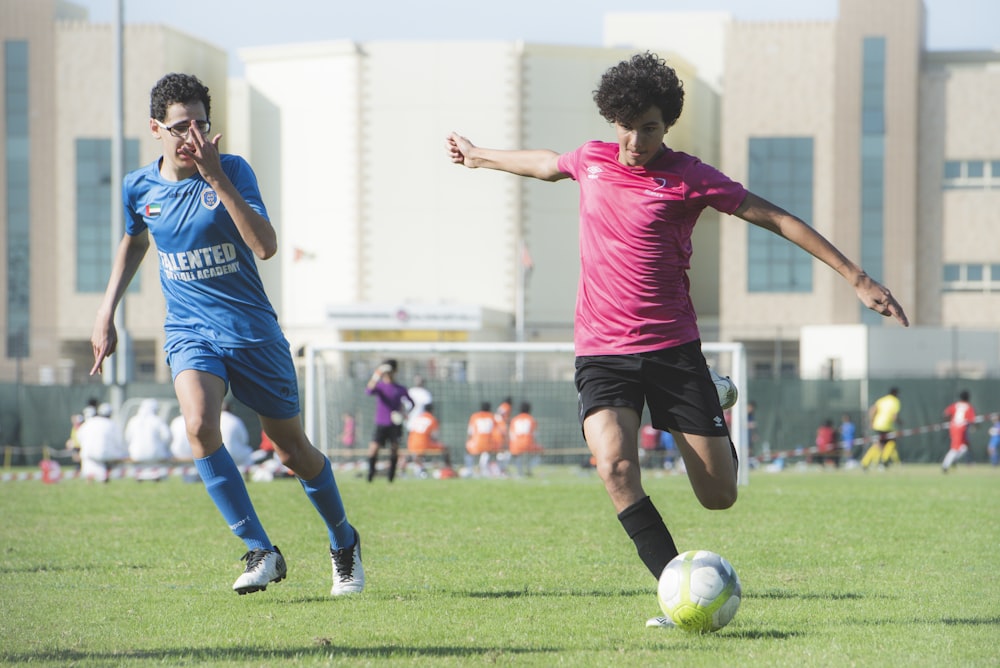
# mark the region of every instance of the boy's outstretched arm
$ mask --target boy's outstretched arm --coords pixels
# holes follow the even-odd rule
[[[480,148],[474,145],[466,138],[453,132],[446,138],[446,148],[449,158],[453,163],[463,165],[470,168],[487,168],[547,181],[557,181],[568,177],[569,173],[561,172],[558,167],[559,154],[548,149],[525,150],[504,150]]]
[[[888,289],[867,274],[817,231],[800,219],[768,201],[749,192],[744,201],[733,214],[753,224],[782,236],[834,269],[852,285],[858,297],[866,307],[883,315],[893,317],[904,326],[908,326],[908,319],[901,306]]]

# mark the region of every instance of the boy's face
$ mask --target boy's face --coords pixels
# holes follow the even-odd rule
[[[159,122],[155,119],[150,119],[150,128],[154,136],[163,141],[163,162],[161,169],[182,178],[192,175],[198,169],[189,154],[184,151],[184,147],[190,149],[194,147],[194,134],[199,131],[191,126],[193,120],[198,127],[209,120],[202,102],[198,101],[190,104],[174,103],[167,107],[165,118]],[[173,133],[182,133],[180,138]]]
[[[630,167],[639,167],[644,166],[658,155],[667,129],[662,117],[662,113],[658,107],[653,106],[628,123],[614,122],[619,144],[619,162]]]

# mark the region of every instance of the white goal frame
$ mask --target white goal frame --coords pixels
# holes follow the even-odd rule
[[[302,404],[305,432],[314,444],[321,435],[325,441],[327,434],[318,433],[317,424],[325,424],[326,420],[319,420],[326,407],[322,385],[317,377],[317,358],[325,352],[389,354],[398,353],[436,354],[449,353],[510,353],[517,356],[516,366],[519,371],[523,366],[523,354],[551,352],[573,355],[573,343],[513,342],[366,342],[336,342],[308,345],[305,349],[304,392]],[[741,463],[738,474],[738,484],[745,487],[749,482],[749,444],[747,440],[747,402],[746,391],[747,369],[745,348],[742,343],[702,342],[702,350],[707,355],[730,355],[729,369],[720,368],[724,375],[728,375],[738,388],[741,397],[731,412],[730,433]]]

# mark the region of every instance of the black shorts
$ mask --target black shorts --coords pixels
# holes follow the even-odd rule
[[[675,347],[646,353],[577,357],[575,379],[579,401],[579,418],[582,426],[584,418],[595,409],[609,407],[629,407],[641,417],[644,405],[648,405],[653,427],[660,430],[669,429],[691,434],[707,436],[729,436],[729,431],[720,404],[716,387],[709,373],[699,340]]]
[[[379,447],[389,444],[398,446],[400,442],[402,434],[402,425],[396,425],[376,425],[373,434],[372,439]]]

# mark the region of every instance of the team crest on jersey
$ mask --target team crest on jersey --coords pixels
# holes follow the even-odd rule
[[[219,205],[220,201],[216,192],[210,188],[206,188],[201,193],[201,204],[206,208],[213,211]]]

